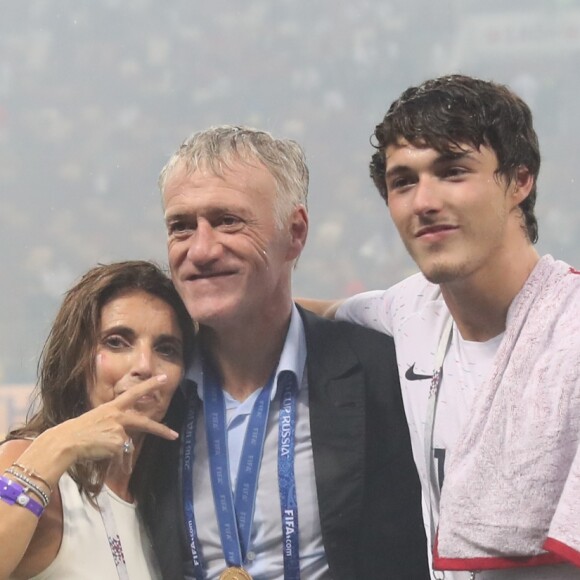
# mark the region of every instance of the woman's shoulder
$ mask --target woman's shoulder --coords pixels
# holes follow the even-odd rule
[[[20,439],[11,439],[3,441],[0,445],[0,471],[2,471],[14,463],[31,444],[33,440],[32,438],[24,438]]]
[[[48,505],[39,519],[35,530],[30,540],[26,553],[14,573],[14,578],[27,577],[32,577],[44,570],[56,558],[62,537],[62,511],[60,494],[58,487],[53,491]],[[0,444],[0,472],[3,472],[16,462],[17,463],[20,457],[33,443],[33,438],[8,439]]]

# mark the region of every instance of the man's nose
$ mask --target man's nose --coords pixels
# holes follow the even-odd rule
[[[413,199],[413,210],[416,215],[423,215],[436,212],[441,209],[441,198],[438,191],[436,181],[433,177],[427,176],[421,176],[418,180],[414,188]]]
[[[215,261],[220,258],[223,250],[221,243],[219,242],[217,233],[210,223],[205,220],[199,220],[195,231],[189,240],[189,246],[187,254],[188,259],[193,263],[200,266],[208,264]]]

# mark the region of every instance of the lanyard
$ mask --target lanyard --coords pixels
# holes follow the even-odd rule
[[[452,328],[453,318],[449,316],[441,335],[437,349],[434,368],[429,391],[426,417],[424,442],[426,466],[429,483],[428,501],[429,505],[431,552],[432,554],[437,531],[433,504],[435,504],[435,509],[439,515],[440,495],[439,483],[432,454],[437,403],[443,375],[443,363],[452,339]],[[445,572],[432,570],[433,578],[440,580],[445,580]],[[470,580],[475,580],[475,572],[470,572]]]
[[[294,467],[296,412],[297,388],[295,375],[290,371],[282,371],[279,379],[282,385],[279,418],[279,435],[278,472],[280,499],[282,514],[283,548],[284,564],[284,580],[300,580],[299,557],[299,538],[298,511]]]
[[[429,390],[425,426],[424,447],[427,475],[429,484],[428,489],[428,497],[431,552],[432,554],[436,535],[436,528],[434,510],[439,511],[440,492],[432,454],[435,418],[438,399],[442,379],[444,359],[450,344],[452,335],[452,317],[449,316],[441,335],[436,354],[434,369]],[[437,580],[442,580],[446,577],[444,572],[432,570],[433,577]]]
[[[436,530],[434,514],[434,511],[439,512],[440,491],[432,455],[434,428],[438,398],[442,379],[444,359],[450,345],[452,334],[452,318],[449,316],[441,335],[436,354],[435,363],[429,391],[425,427],[424,446],[427,474],[430,485],[428,500],[429,499],[431,536],[431,547],[433,547]],[[432,505],[435,504],[435,510]]]
[[[101,516],[111,551],[117,571],[119,580],[129,580],[129,577],[124,554],[119,534],[118,533],[109,497],[106,491],[103,487],[97,498],[97,502],[99,506]]]
[[[212,487],[224,557],[228,566],[242,567],[249,547],[261,461],[262,457],[272,388],[275,378],[274,374],[256,400],[249,419],[241,455],[235,493],[233,494],[230,480],[226,425],[225,404],[221,386],[212,373],[204,368],[204,396],[205,422]],[[294,372],[282,371],[279,376],[281,387],[281,404],[279,417],[278,471],[282,518],[284,568],[286,580],[299,580],[298,521],[294,471],[294,447],[297,388]],[[198,411],[193,390],[188,394],[188,405],[183,438],[183,499],[186,525],[196,580],[204,578],[193,508],[193,468],[196,424]]]
[[[204,397],[205,422],[210,468],[210,472],[214,501],[225,559],[228,566],[241,567],[245,559],[249,543],[263,449],[270,401],[270,394],[274,377],[272,376],[256,400],[250,415],[241,455],[235,494],[233,496],[230,479],[225,406],[223,391],[217,380],[205,368],[203,389]]]

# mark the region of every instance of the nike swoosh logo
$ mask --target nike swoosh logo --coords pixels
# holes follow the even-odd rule
[[[407,370],[405,374],[405,378],[410,381],[415,381],[420,380],[431,379],[432,375],[417,374],[414,370],[415,363],[413,363]]]

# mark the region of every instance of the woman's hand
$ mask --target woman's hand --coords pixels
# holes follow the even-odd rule
[[[117,457],[122,459],[124,452],[124,445],[130,438],[129,433],[149,433],[170,440],[176,439],[178,434],[166,426],[136,411],[135,406],[139,399],[154,392],[166,379],[165,375],[159,375],[133,385],[114,399],[91,410],[78,417],[66,421],[40,434],[22,455],[19,461],[40,474],[54,487],[63,473],[74,463],[80,460],[97,460]]]
[[[63,473],[74,463],[80,460],[118,459],[124,461],[131,456],[124,451],[124,443],[131,439],[129,434],[148,433],[171,440],[177,439],[178,434],[166,426],[138,412],[135,408],[139,399],[156,391],[166,380],[166,375],[160,375],[138,383],[134,383],[124,392],[109,402],[102,404],[78,417],[66,421],[42,433],[34,440],[12,440],[0,445],[0,474],[15,462],[40,475],[54,490],[52,498],[41,521],[26,509],[0,502],[0,545],[10,546],[10,550],[2,550],[2,561],[0,565],[0,578],[6,578],[21,561],[33,535],[37,531],[47,538],[55,538],[55,542],[38,538],[39,544],[44,546],[44,550],[32,550],[26,564],[32,570],[41,570],[55,557],[62,537],[62,520],[58,482]]]

